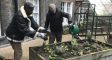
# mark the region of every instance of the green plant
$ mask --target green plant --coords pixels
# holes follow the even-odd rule
[[[78,45],[76,37],[75,39],[74,37],[71,41],[72,46],[74,46]]]
[[[63,55],[61,54],[65,53],[65,49],[64,48],[60,46],[56,46],[55,53],[59,55]]]
[[[69,27],[65,26],[63,28],[63,33],[64,35],[69,34]]]
[[[78,40],[75,38],[74,38],[70,41],[72,42],[66,43],[57,44],[49,45],[43,45],[44,53],[48,54],[49,58],[49,60],[65,60],[63,58],[67,59],[66,58],[67,56],[71,56],[69,57],[74,56],[80,56],[86,54],[93,53],[91,52],[96,52],[104,50],[111,48],[106,45],[107,44],[101,43],[96,42],[98,41],[91,40],[85,39],[87,40]]]
[[[52,47],[48,45],[43,45],[43,48],[45,52],[49,54],[49,60],[56,60],[58,55],[63,54],[65,50],[64,47],[65,49],[64,43],[62,47],[62,45],[58,46],[57,47],[55,43]],[[63,58],[60,58],[60,60],[63,60]]]

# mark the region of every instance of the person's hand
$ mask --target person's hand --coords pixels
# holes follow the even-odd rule
[[[71,24],[63,25],[67,27],[71,27],[73,24],[72,22]]]
[[[38,30],[38,32],[45,33],[46,31],[47,30],[43,27],[39,27]]]
[[[48,37],[46,33],[38,33],[37,36],[38,37],[42,38],[44,41],[48,40]]]
[[[39,27],[38,30],[38,32],[46,29],[43,27]]]
[[[68,21],[68,24],[71,24],[72,22],[73,21]]]

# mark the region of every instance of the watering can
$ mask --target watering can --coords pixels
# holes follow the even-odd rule
[[[73,24],[72,26],[71,24],[70,31],[71,35],[72,33],[72,36],[76,36],[79,32],[79,28],[77,24]]]

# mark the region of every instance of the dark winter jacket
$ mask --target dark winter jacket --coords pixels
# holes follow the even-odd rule
[[[15,14],[12,20],[12,21],[8,27],[6,31],[6,36],[7,36],[12,39],[20,41],[24,39],[25,36],[29,36],[29,37],[33,38],[38,28],[38,25],[37,24],[34,20],[32,16],[26,17],[28,16],[24,13],[26,12],[23,12],[26,10],[23,9],[21,10],[24,10],[22,13],[22,11],[19,13]],[[35,30],[31,30],[29,26],[30,23],[31,25],[31,27]],[[25,15],[26,15],[25,17],[24,15]]]
[[[47,30],[50,24],[50,28],[51,32],[58,33],[58,32],[62,32],[63,30],[62,25],[63,21],[63,17],[69,18],[67,19],[70,20],[70,15],[67,13],[57,10],[55,14],[50,12],[50,11],[47,13],[45,25],[46,26],[44,26]],[[69,21],[68,20],[68,22],[69,22]]]

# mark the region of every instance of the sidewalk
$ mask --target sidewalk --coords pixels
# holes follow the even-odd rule
[[[42,45],[43,40],[39,38],[38,39],[26,42],[23,42],[22,44],[23,52],[23,56],[22,60],[29,60],[29,47],[37,46]],[[12,59],[13,57],[13,51],[11,47],[12,46],[7,46],[9,47],[0,48],[0,55],[1,55],[8,59]],[[71,40],[71,35],[64,35],[63,37],[63,41],[67,41]]]
[[[3,44],[8,44],[9,43],[8,40],[7,41],[5,37],[0,37],[0,46],[5,45]]]

